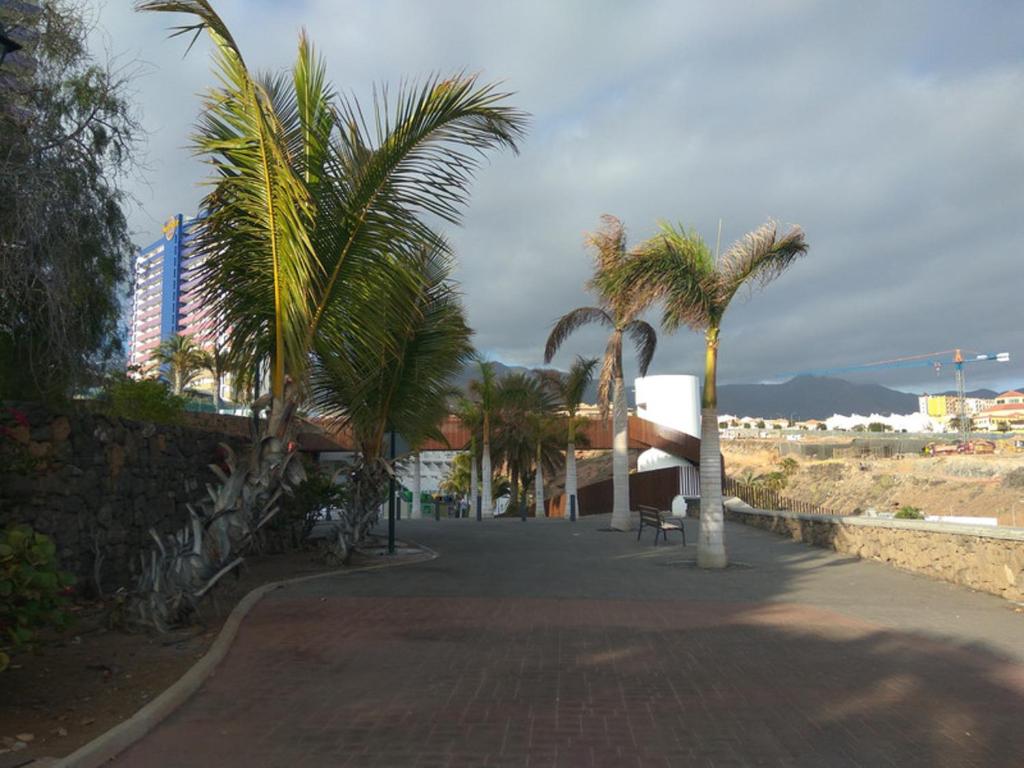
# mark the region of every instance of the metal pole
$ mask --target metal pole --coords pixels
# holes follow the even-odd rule
[[[388,524],[388,554],[395,554],[395,523],[396,519],[395,498],[396,489],[395,486],[395,478],[393,470],[389,480]],[[396,447],[394,430],[392,430],[390,436],[390,456],[392,463],[392,471]]]
[[[477,522],[482,522],[482,496],[478,493],[476,499],[476,518]]]
[[[576,522],[576,495],[572,494],[569,499],[570,511],[570,522]]]

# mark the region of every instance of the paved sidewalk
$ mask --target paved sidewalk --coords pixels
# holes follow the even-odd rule
[[[730,555],[740,565],[719,573],[693,568],[694,546],[637,544],[635,535],[601,532],[607,517],[579,521],[402,521],[401,534],[434,548],[442,556],[431,563],[309,582],[272,593],[248,617],[226,662],[194,698],[114,763],[121,766],[722,766],[1024,766],[1024,614],[997,598],[801,545],[755,529],[727,524]]]

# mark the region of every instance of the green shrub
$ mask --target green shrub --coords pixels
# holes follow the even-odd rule
[[[782,472],[787,478],[796,473],[799,469],[799,463],[794,457],[785,457],[779,461],[780,468]]]
[[[334,483],[331,477],[310,466],[307,469],[307,478],[293,489],[292,493],[283,497],[281,504],[281,511],[265,530],[274,549],[302,548],[319,516],[324,510],[346,506],[346,487]]]
[[[63,628],[68,623],[68,614],[63,610],[67,599],[62,595],[73,583],[73,577],[56,568],[56,547],[50,538],[23,524],[12,524],[0,533],[0,672],[9,665],[9,652],[32,647],[37,641],[38,630],[45,627]]]
[[[898,510],[894,515],[894,518],[899,519],[912,519],[921,520],[925,517],[923,513],[919,508],[907,505],[905,505]]]
[[[104,409],[109,415],[133,420],[166,423],[178,423],[185,409],[186,399],[172,394],[164,383],[156,379],[136,379],[123,374],[109,378],[103,393]]]

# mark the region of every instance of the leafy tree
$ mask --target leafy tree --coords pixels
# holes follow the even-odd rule
[[[598,358],[585,358],[578,355],[568,373],[554,376],[551,381],[561,406],[565,410],[568,438],[566,453],[565,486],[565,494],[568,504],[566,508],[568,517],[570,507],[575,501],[576,513],[580,513],[577,494],[576,446],[578,429],[581,421],[578,412],[587,388],[592,380],[594,370],[598,362]]]
[[[93,379],[118,353],[119,292],[126,278],[133,251],[124,214],[125,197],[118,184],[133,167],[133,155],[140,128],[127,96],[133,70],[96,61],[88,49],[89,30],[82,5],[68,0],[50,0],[43,4],[6,3],[0,9],[5,27],[28,31],[19,40],[25,49],[4,61],[0,102],[0,264],[0,398],[31,399],[62,399],[75,387]]]
[[[165,382],[154,378],[136,378],[120,373],[114,373],[107,378],[101,397],[104,410],[111,415],[138,421],[165,423],[179,423],[185,409],[186,399],[170,392]]]
[[[803,233],[797,226],[779,238],[775,223],[770,222],[739,240],[719,258],[697,234],[662,223],[660,233],[637,248],[633,258],[623,260],[618,269],[608,271],[601,282],[603,290],[632,297],[634,303],[643,306],[655,301],[663,301],[662,328],[671,334],[682,325],[704,332],[706,341],[705,374],[702,395],[701,458],[701,521],[697,560],[701,567],[718,568],[727,566],[722,508],[720,444],[717,423],[717,362],[721,325],[728,306],[742,287],[754,284],[764,285],[780,275],[793,261],[808,250]]]
[[[588,243],[593,248],[595,257],[595,274],[588,286],[597,293],[600,305],[574,309],[561,317],[550,332],[545,349],[545,362],[549,363],[567,338],[580,327],[593,323],[606,326],[612,331],[604,354],[598,389],[598,397],[602,415],[606,416],[611,402],[613,427],[613,503],[611,528],[624,531],[631,528],[628,475],[628,417],[622,359],[623,336],[627,334],[637,349],[639,374],[644,377],[654,355],[657,338],[654,329],[639,317],[648,303],[639,300],[630,288],[619,285],[610,276],[621,270],[632,259],[627,251],[624,227],[617,218],[605,215],[602,219],[603,227],[588,237]]]
[[[870,422],[867,427],[867,431],[875,433],[879,433],[889,431],[892,429],[888,425],[882,422]]]

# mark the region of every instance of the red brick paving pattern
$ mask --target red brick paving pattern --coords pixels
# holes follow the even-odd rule
[[[1024,669],[981,651],[961,650],[811,607],[789,604],[450,597],[300,597],[285,593],[265,601],[249,616],[227,661],[193,699],[115,763],[121,766],[417,766],[901,766],[1024,766]]]

